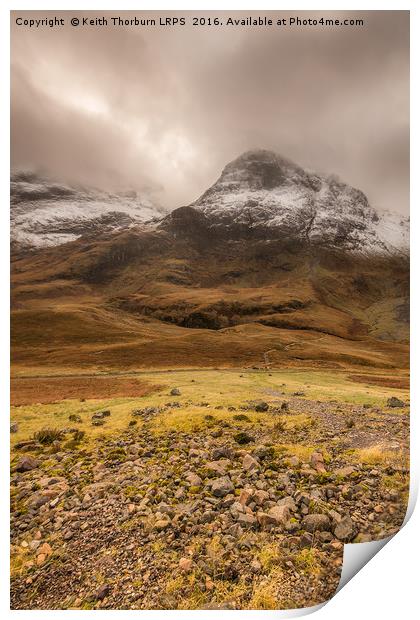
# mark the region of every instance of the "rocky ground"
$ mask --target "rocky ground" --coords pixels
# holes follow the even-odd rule
[[[77,430],[77,416],[70,420],[66,434],[46,435],[19,444],[13,454],[11,481],[12,512],[11,535],[12,586],[11,591],[12,608],[64,609],[261,609],[306,607],[325,601],[333,595],[340,580],[343,544],[382,538],[397,531],[405,516],[408,481],[408,410],[398,402],[387,408],[308,400],[303,391],[285,400],[280,392],[266,392],[267,401],[224,407],[202,402],[204,424],[187,431],[164,426],[161,422],[169,413],[180,410],[187,416],[192,403],[174,388],[166,405],[134,410],[127,430],[91,441]],[[91,424],[105,426],[113,411],[95,413]]]

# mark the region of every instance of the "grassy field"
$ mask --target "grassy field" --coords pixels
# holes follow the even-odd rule
[[[374,384],[374,375],[366,375],[366,383],[362,383],[359,374],[357,381],[353,381],[347,373],[306,370],[242,371],[187,370],[170,372],[144,372],[136,378],[130,377],[100,376],[93,384],[95,398],[89,398],[86,376],[69,376],[48,379],[32,378],[16,378],[11,382],[14,402],[26,404],[12,406],[11,419],[19,424],[19,431],[11,435],[12,444],[29,438],[38,430],[45,427],[61,429],[76,426],[85,431],[89,440],[126,429],[132,417],[131,412],[135,409],[161,406],[168,402],[181,402],[182,406],[160,416],[154,422],[155,430],[192,430],[203,426],[208,415],[218,418],[234,417],[235,412],[226,411],[227,407],[237,407],[253,400],[263,399],[269,403],[289,398],[296,392],[304,392],[303,398],[322,401],[334,401],[359,405],[366,404],[386,408],[387,397],[396,396],[404,400],[408,399],[408,389],[401,389]],[[96,427],[91,424],[92,413],[108,408],[111,413],[104,426]],[[273,425],[273,417],[262,413],[250,413],[249,417],[256,423]],[[125,380],[131,388],[135,385],[134,395],[122,395]],[[85,396],[81,398],[61,398],[67,393],[77,393],[79,387]],[[79,415],[83,421],[76,425],[68,421],[71,414]],[[170,396],[170,390],[175,387],[180,390],[181,396]],[[296,416],[296,423],[302,422],[301,416]],[[290,414],[287,419],[290,425],[293,421]],[[218,410],[219,406],[226,409]]]

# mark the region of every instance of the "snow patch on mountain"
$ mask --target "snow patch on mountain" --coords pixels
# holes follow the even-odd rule
[[[26,246],[45,247],[58,245],[69,242],[88,234],[116,231],[153,221],[165,215],[166,211],[152,202],[147,196],[138,196],[136,192],[128,192],[120,194],[114,194],[88,188],[75,187],[50,181],[29,173],[14,173],[11,182],[11,233],[12,241]]]
[[[273,152],[264,150],[253,150],[245,153],[225,167],[219,179],[198,199],[191,206],[205,214],[213,226],[245,226],[252,229],[263,229],[277,236],[282,232],[286,235],[304,238],[313,243],[350,251],[391,253],[408,251],[409,237],[409,220],[397,214],[376,211],[369,203],[363,192],[344,183],[332,176],[325,176],[308,171]]]

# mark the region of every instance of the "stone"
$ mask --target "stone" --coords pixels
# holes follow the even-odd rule
[[[279,506],[287,506],[291,512],[296,512],[297,508],[296,504],[292,496],[286,496],[278,501],[277,504]]]
[[[180,396],[181,394],[180,390],[177,388],[172,388],[170,392],[170,395],[173,396]]]
[[[324,460],[324,458],[321,452],[313,452],[310,458],[310,463],[314,470],[319,473],[325,473],[326,471]]]
[[[246,471],[250,472],[254,472],[259,471],[260,467],[260,466],[257,460],[253,458],[250,454],[246,454],[243,459],[242,466],[242,468]]]
[[[404,402],[405,401],[403,401],[396,397],[391,397],[387,399],[387,406],[393,408],[401,408],[406,406]]]
[[[276,525],[283,525],[287,522],[290,517],[290,511],[287,505],[278,506],[280,505],[276,505],[268,510],[268,516],[275,520]]]
[[[106,598],[108,595],[110,591],[110,586],[107,584],[102,584],[96,591],[94,595],[95,599],[100,601]]]
[[[155,522],[154,527],[157,531],[162,531],[166,529],[170,524],[170,520],[160,519]]]
[[[184,572],[188,572],[191,570],[193,562],[191,558],[182,557],[179,561],[179,568]]]
[[[188,474],[187,472],[186,478],[187,482],[192,486],[201,486],[202,484],[202,478],[193,472],[189,472]]]
[[[334,531],[334,536],[343,542],[350,542],[356,535],[358,531],[356,526],[352,520],[349,516],[344,516],[338,523]]]
[[[223,446],[215,448],[214,448],[211,454],[212,461],[216,461],[220,459],[225,458],[230,459],[232,456],[232,451],[230,447],[228,446]]]
[[[269,407],[268,403],[264,401],[259,401],[259,402],[255,404],[255,411],[260,412],[264,412],[268,411]]]
[[[18,432],[19,427],[17,422],[11,422],[10,425],[10,433],[14,433]]]
[[[246,506],[254,495],[253,489],[248,489],[244,488],[246,489],[242,489],[239,498],[239,502],[242,506]]]
[[[33,457],[29,455],[21,457],[16,466],[16,471],[20,473],[26,472],[30,471],[39,467],[39,461]]]
[[[222,460],[208,462],[204,465],[208,470],[217,474],[222,475],[226,473],[227,468],[230,464],[230,461],[226,459],[220,459]]]
[[[39,553],[44,555],[47,557],[52,554],[52,549],[49,543],[43,543],[39,549],[38,551]]]
[[[349,477],[356,471],[354,467],[350,465],[351,466],[346,466],[338,469],[334,471],[335,475],[342,478],[346,478]]]
[[[247,513],[239,513],[238,518],[237,520],[240,525],[244,527],[252,527],[257,523],[257,519],[252,515]]]
[[[331,528],[331,524],[330,520],[328,516],[323,514],[309,514],[303,518],[302,523],[302,527],[307,531],[312,533],[316,531],[329,531]]]
[[[264,504],[269,498],[270,496],[268,492],[264,490],[258,489],[260,490],[256,490],[252,498],[255,503],[260,506]]]
[[[312,547],[313,543],[313,535],[308,532],[306,532],[300,537],[299,542],[299,547],[303,549],[304,548],[308,548]]]
[[[232,482],[228,476],[223,476],[216,479],[212,482],[211,487],[211,491],[215,497],[223,497],[234,491],[234,486]]]

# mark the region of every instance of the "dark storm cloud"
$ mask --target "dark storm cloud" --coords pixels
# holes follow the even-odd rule
[[[334,174],[365,191],[374,206],[408,211],[409,29],[408,12],[383,11],[346,14],[365,19],[365,27],[269,29],[247,28],[118,28],[12,29],[12,165],[43,169],[53,175],[107,187],[155,188],[166,205],[173,207],[192,201],[217,178],[224,164],[245,150],[257,147],[272,149],[308,168]],[[270,17],[288,17],[288,13],[278,13]]]

